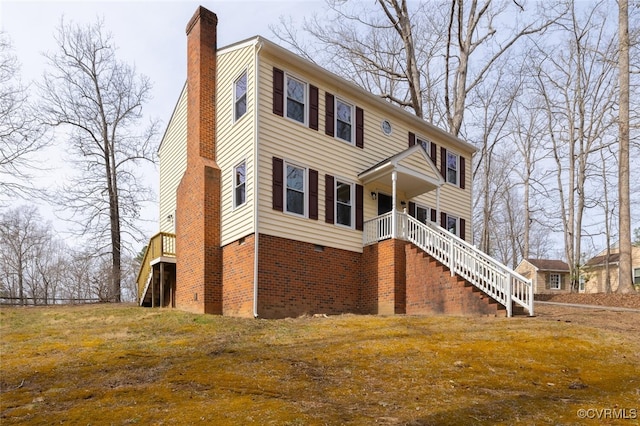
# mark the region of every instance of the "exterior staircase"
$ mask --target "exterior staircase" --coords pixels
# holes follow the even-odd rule
[[[517,314],[522,314],[526,311],[530,317],[534,315],[533,287],[531,281],[444,229],[433,223],[423,223],[410,216],[405,212],[392,211],[365,222],[363,241],[364,246],[389,238],[394,238],[407,241],[413,246],[407,252],[406,314],[432,312],[455,313],[464,313],[466,308],[474,312],[496,314],[503,309],[508,317]],[[467,296],[474,293],[473,297]]]
[[[139,306],[161,307],[166,306],[174,306],[176,261],[175,250],[175,235],[161,232],[151,238],[144,255],[137,278],[138,298],[138,302]]]

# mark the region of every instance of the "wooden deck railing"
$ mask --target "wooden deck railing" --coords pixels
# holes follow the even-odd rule
[[[152,266],[152,261],[164,257],[175,258],[175,234],[160,232],[151,238],[144,255],[137,278],[138,298],[138,303],[140,301],[149,278],[151,274]]]
[[[487,294],[506,307],[508,316],[512,316],[512,304],[514,303],[525,308],[532,317],[534,313],[533,287],[531,281],[491,257],[453,234],[433,223],[423,223],[405,213],[395,211],[395,238],[410,241],[450,269],[452,275],[457,274]],[[365,222],[363,237],[363,245],[369,245],[390,237],[393,226],[392,213],[390,212]]]

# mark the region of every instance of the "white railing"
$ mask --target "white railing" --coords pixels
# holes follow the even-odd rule
[[[426,224],[419,221],[405,213],[396,212],[396,238],[408,241],[420,248],[444,265],[448,267],[452,275],[457,274],[506,307],[508,317],[512,315],[513,303],[524,307],[532,317],[534,313],[533,302],[533,287],[531,281],[476,248],[460,238],[433,223]],[[369,245],[391,237],[392,212],[388,212],[364,223],[363,245]]]

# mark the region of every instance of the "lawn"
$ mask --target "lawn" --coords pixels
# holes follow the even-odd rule
[[[330,425],[589,424],[638,424],[640,416],[640,338],[636,331],[625,332],[544,317],[529,318],[365,316],[308,317],[278,320],[255,320],[191,314],[177,311],[139,308],[129,305],[96,305],[71,307],[0,308],[0,424],[103,424]],[[580,418],[584,413],[593,420]]]

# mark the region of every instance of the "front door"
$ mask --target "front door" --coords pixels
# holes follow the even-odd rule
[[[392,197],[388,195],[382,193],[378,193],[377,195],[378,207],[378,215],[382,215],[383,214],[391,211],[392,209]]]

